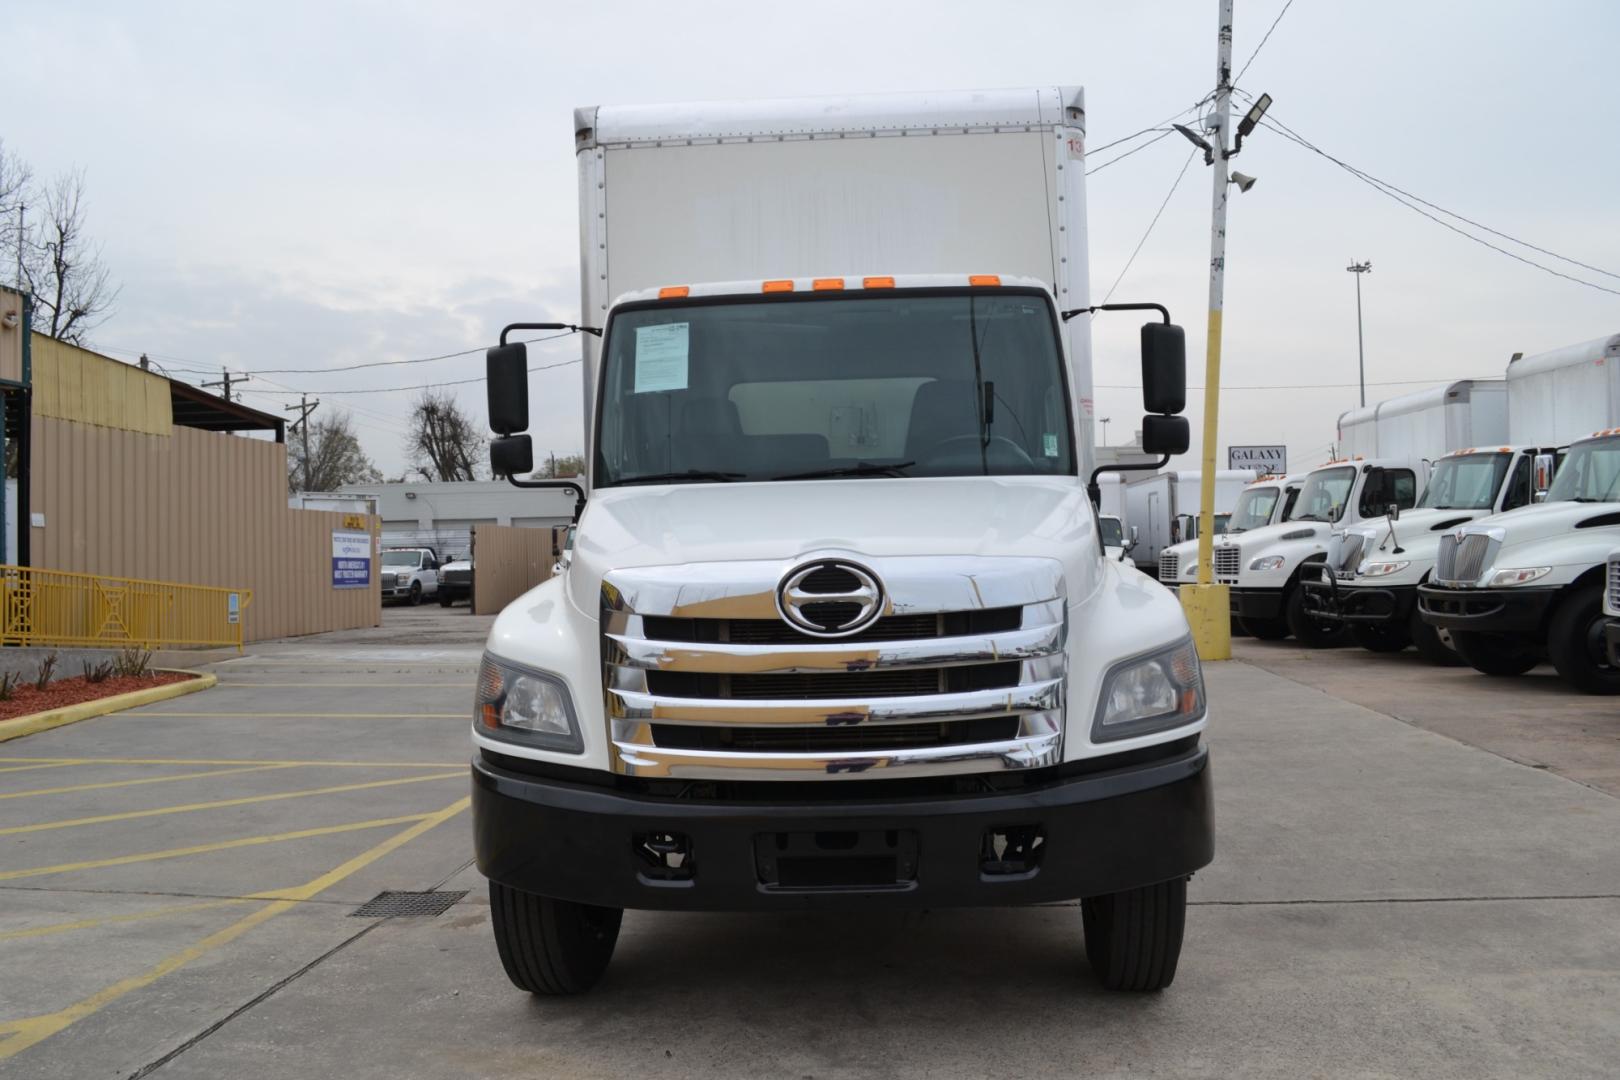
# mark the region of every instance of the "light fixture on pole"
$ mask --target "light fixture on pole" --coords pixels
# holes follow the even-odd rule
[[[1107,445],[1106,432],[1107,426],[1110,422],[1110,418],[1100,418],[1099,422],[1102,426],[1102,446],[1106,447]]]
[[[1361,276],[1371,271],[1371,262],[1353,262],[1346,270],[1356,275],[1357,326],[1358,338],[1358,364],[1360,388],[1360,406],[1366,407],[1364,350],[1362,322]]]

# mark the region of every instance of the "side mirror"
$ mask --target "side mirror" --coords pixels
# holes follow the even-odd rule
[[[528,378],[526,345],[521,341],[489,348],[486,353],[486,385],[489,423],[492,431],[501,436],[509,436],[526,430],[528,426]]]
[[[1533,502],[1545,502],[1547,492],[1551,485],[1556,468],[1556,457],[1551,454],[1537,454],[1533,460]]]
[[[513,477],[533,472],[533,461],[532,438],[527,434],[504,436],[491,441],[490,454],[491,468],[495,477]]]
[[[1145,453],[1157,455],[1174,455],[1187,452],[1190,442],[1190,429],[1185,416],[1149,415],[1144,417],[1142,424],[1142,448]]]
[[[1139,545],[1139,529],[1135,526],[1131,526],[1128,538],[1122,546],[1120,561],[1125,561],[1126,557]]]
[[[1144,407],[1147,412],[1169,415],[1181,413],[1185,409],[1186,387],[1186,358],[1184,329],[1178,325],[1163,323],[1148,323],[1141,327],[1141,365]]]
[[[1387,505],[1386,511],[1386,515],[1391,522],[1399,521],[1400,515],[1400,508],[1398,504],[1392,502]]]
[[[1327,516],[1329,523],[1337,523],[1343,515],[1343,506],[1334,506],[1329,508]]]

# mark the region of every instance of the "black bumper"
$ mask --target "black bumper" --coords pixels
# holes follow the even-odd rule
[[[1271,589],[1259,588],[1241,589],[1234,586],[1229,589],[1231,615],[1240,618],[1273,620],[1283,617],[1284,590],[1280,588]]]
[[[450,583],[440,582],[438,596],[442,597],[447,596],[457,599],[465,599],[471,595],[471,585],[467,583]]]
[[[1056,901],[1099,895],[1190,875],[1213,860],[1212,792],[1206,748],[1196,745],[1152,762],[990,794],[877,798],[869,795],[836,802],[681,799],[654,796],[516,772],[481,758],[472,763],[472,802],[478,867],[488,878],[522,891],[606,907],[715,911],[993,906]],[[985,851],[987,832],[1036,830],[1041,839],[1031,858],[1013,865]],[[679,881],[647,857],[645,844],[673,834],[685,842],[690,877]]]
[[[1382,588],[1363,586],[1347,588],[1334,579],[1307,574],[1300,579],[1300,586],[1304,589],[1305,605],[1314,615],[1325,620],[1352,623],[1406,625],[1417,601],[1417,585]]]
[[[1446,588],[1426,584],[1418,587],[1419,607],[1424,622],[1442,629],[1511,635],[1540,636],[1546,614],[1560,592],[1559,588],[1467,589]]]
[[[1605,625],[1605,638],[1608,657],[1611,665],[1620,669],[1620,619],[1610,618]]]

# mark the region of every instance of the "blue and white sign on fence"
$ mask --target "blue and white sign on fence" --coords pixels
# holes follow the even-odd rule
[[[367,588],[371,585],[372,538],[370,533],[334,530],[332,534],[332,584],[334,588]]]

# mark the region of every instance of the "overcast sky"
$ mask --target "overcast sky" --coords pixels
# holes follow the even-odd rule
[[[124,291],[92,345],[125,359],[145,351],[182,379],[207,378],[188,369],[310,368],[427,356],[485,345],[507,321],[578,318],[574,105],[1076,83],[1086,86],[1092,148],[1156,123],[1197,100],[1213,82],[1216,0],[1133,3],[832,2],[790,8],[752,3],[447,4],[291,2],[263,5],[54,2],[11,11],[0,73],[0,137],[44,176],[75,166],[87,170],[93,232]],[[1614,79],[1620,8],[1610,0],[1456,4],[1296,0],[1239,86],[1274,95],[1273,115],[1328,152],[1432,202],[1553,251],[1620,274],[1620,95]],[[1356,403],[1356,331],[1351,259],[1372,261],[1364,286],[1369,401],[1419,388],[1395,383],[1501,374],[1507,359],[1620,331],[1620,297],[1556,278],[1439,228],[1275,133],[1260,131],[1234,164],[1260,183],[1231,204],[1221,444],[1287,442],[1293,466],[1318,464],[1334,437],[1336,416]],[[1195,161],[1114,297],[1165,301],[1188,330],[1191,382],[1201,383],[1208,266],[1209,172]],[[296,388],[353,409],[365,449],[390,476],[406,466],[401,440],[412,393],[333,393],[480,376],[482,356],[351,373],[261,375],[245,400],[277,413]],[[1088,190],[1094,300],[1114,282],[1186,160],[1186,144],[1172,136],[1091,177]],[[1097,323],[1096,397],[1113,443],[1128,437],[1140,415],[1133,322]],[[564,452],[581,447],[578,366],[535,376],[537,446]],[[1283,0],[1237,0],[1234,50],[1241,66],[1281,8]],[[1619,290],[1620,280],[1558,263],[1559,268]],[[458,391],[482,421],[482,386]],[[1198,439],[1201,394],[1188,410]],[[578,355],[570,341],[542,355]]]

